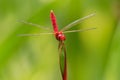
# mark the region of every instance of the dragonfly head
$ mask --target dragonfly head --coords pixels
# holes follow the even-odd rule
[[[55,36],[58,41],[64,41],[66,38],[64,34],[62,33],[64,32],[58,32],[54,34],[56,35]]]

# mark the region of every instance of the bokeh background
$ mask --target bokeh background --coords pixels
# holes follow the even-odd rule
[[[75,26],[70,30],[96,27],[98,29],[83,32],[73,33],[66,34],[67,39],[66,39],[65,43],[67,50],[68,75],[68,80],[120,80],[120,0],[0,0],[0,80],[62,80],[59,68],[58,59],[58,42],[53,35],[46,35],[23,37],[18,36],[18,34],[30,34],[34,33],[51,32],[49,31],[19,22],[19,20],[22,20],[45,26],[52,28],[49,16],[50,10],[53,9],[57,17],[57,21],[60,29],[68,24],[73,21],[80,18],[92,13],[96,13],[96,15],[90,18]]]

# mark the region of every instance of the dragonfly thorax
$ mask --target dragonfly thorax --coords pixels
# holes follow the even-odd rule
[[[63,41],[67,38],[65,36],[62,32],[59,32],[55,33],[55,36],[58,41]]]

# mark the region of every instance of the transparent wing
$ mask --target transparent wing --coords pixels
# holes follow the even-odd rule
[[[95,29],[97,28],[88,28],[86,29],[76,30],[68,31],[62,32],[64,33],[68,33],[75,32],[79,32],[91,30]]]
[[[18,34],[18,36],[37,36],[49,34],[55,34],[53,33],[40,33],[38,34]]]
[[[51,31],[52,31],[50,28],[36,24],[29,22],[27,22],[23,20],[19,20],[17,21],[28,25],[34,26],[39,28],[44,29]]]
[[[84,21],[86,19],[91,17],[95,15],[95,13],[91,14],[82,18],[79,19],[74,21],[66,26],[62,29],[60,30],[63,31],[68,30],[70,28],[76,25],[82,21]]]

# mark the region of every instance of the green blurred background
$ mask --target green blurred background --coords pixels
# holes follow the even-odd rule
[[[76,29],[81,29],[86,28],[97,27],[97,29],[83,32],[73,33],[66,34],[67,38],[65,42],[67,50],[68,73],[68,80],[120,80],[120,0],[62,0],[7,0],[0,0],[0,80],[62,80],[60,73],[58,61],[58,42],[53,35],[42,35],[35,37],[21,37],[16,35],[21,34],[37,33],[46,32],[51,32],[18,22],[18,20],[23,20],[37,24],[44,25],[42,26],[47,26],[52,29],[51,23],[49,18],[49,14],[51,9],[55,12],[60,29],[76,19],[80,18],[92,13],[96,13],[96,15],[84,21],[80,24],[72,28],[71,30]]]

